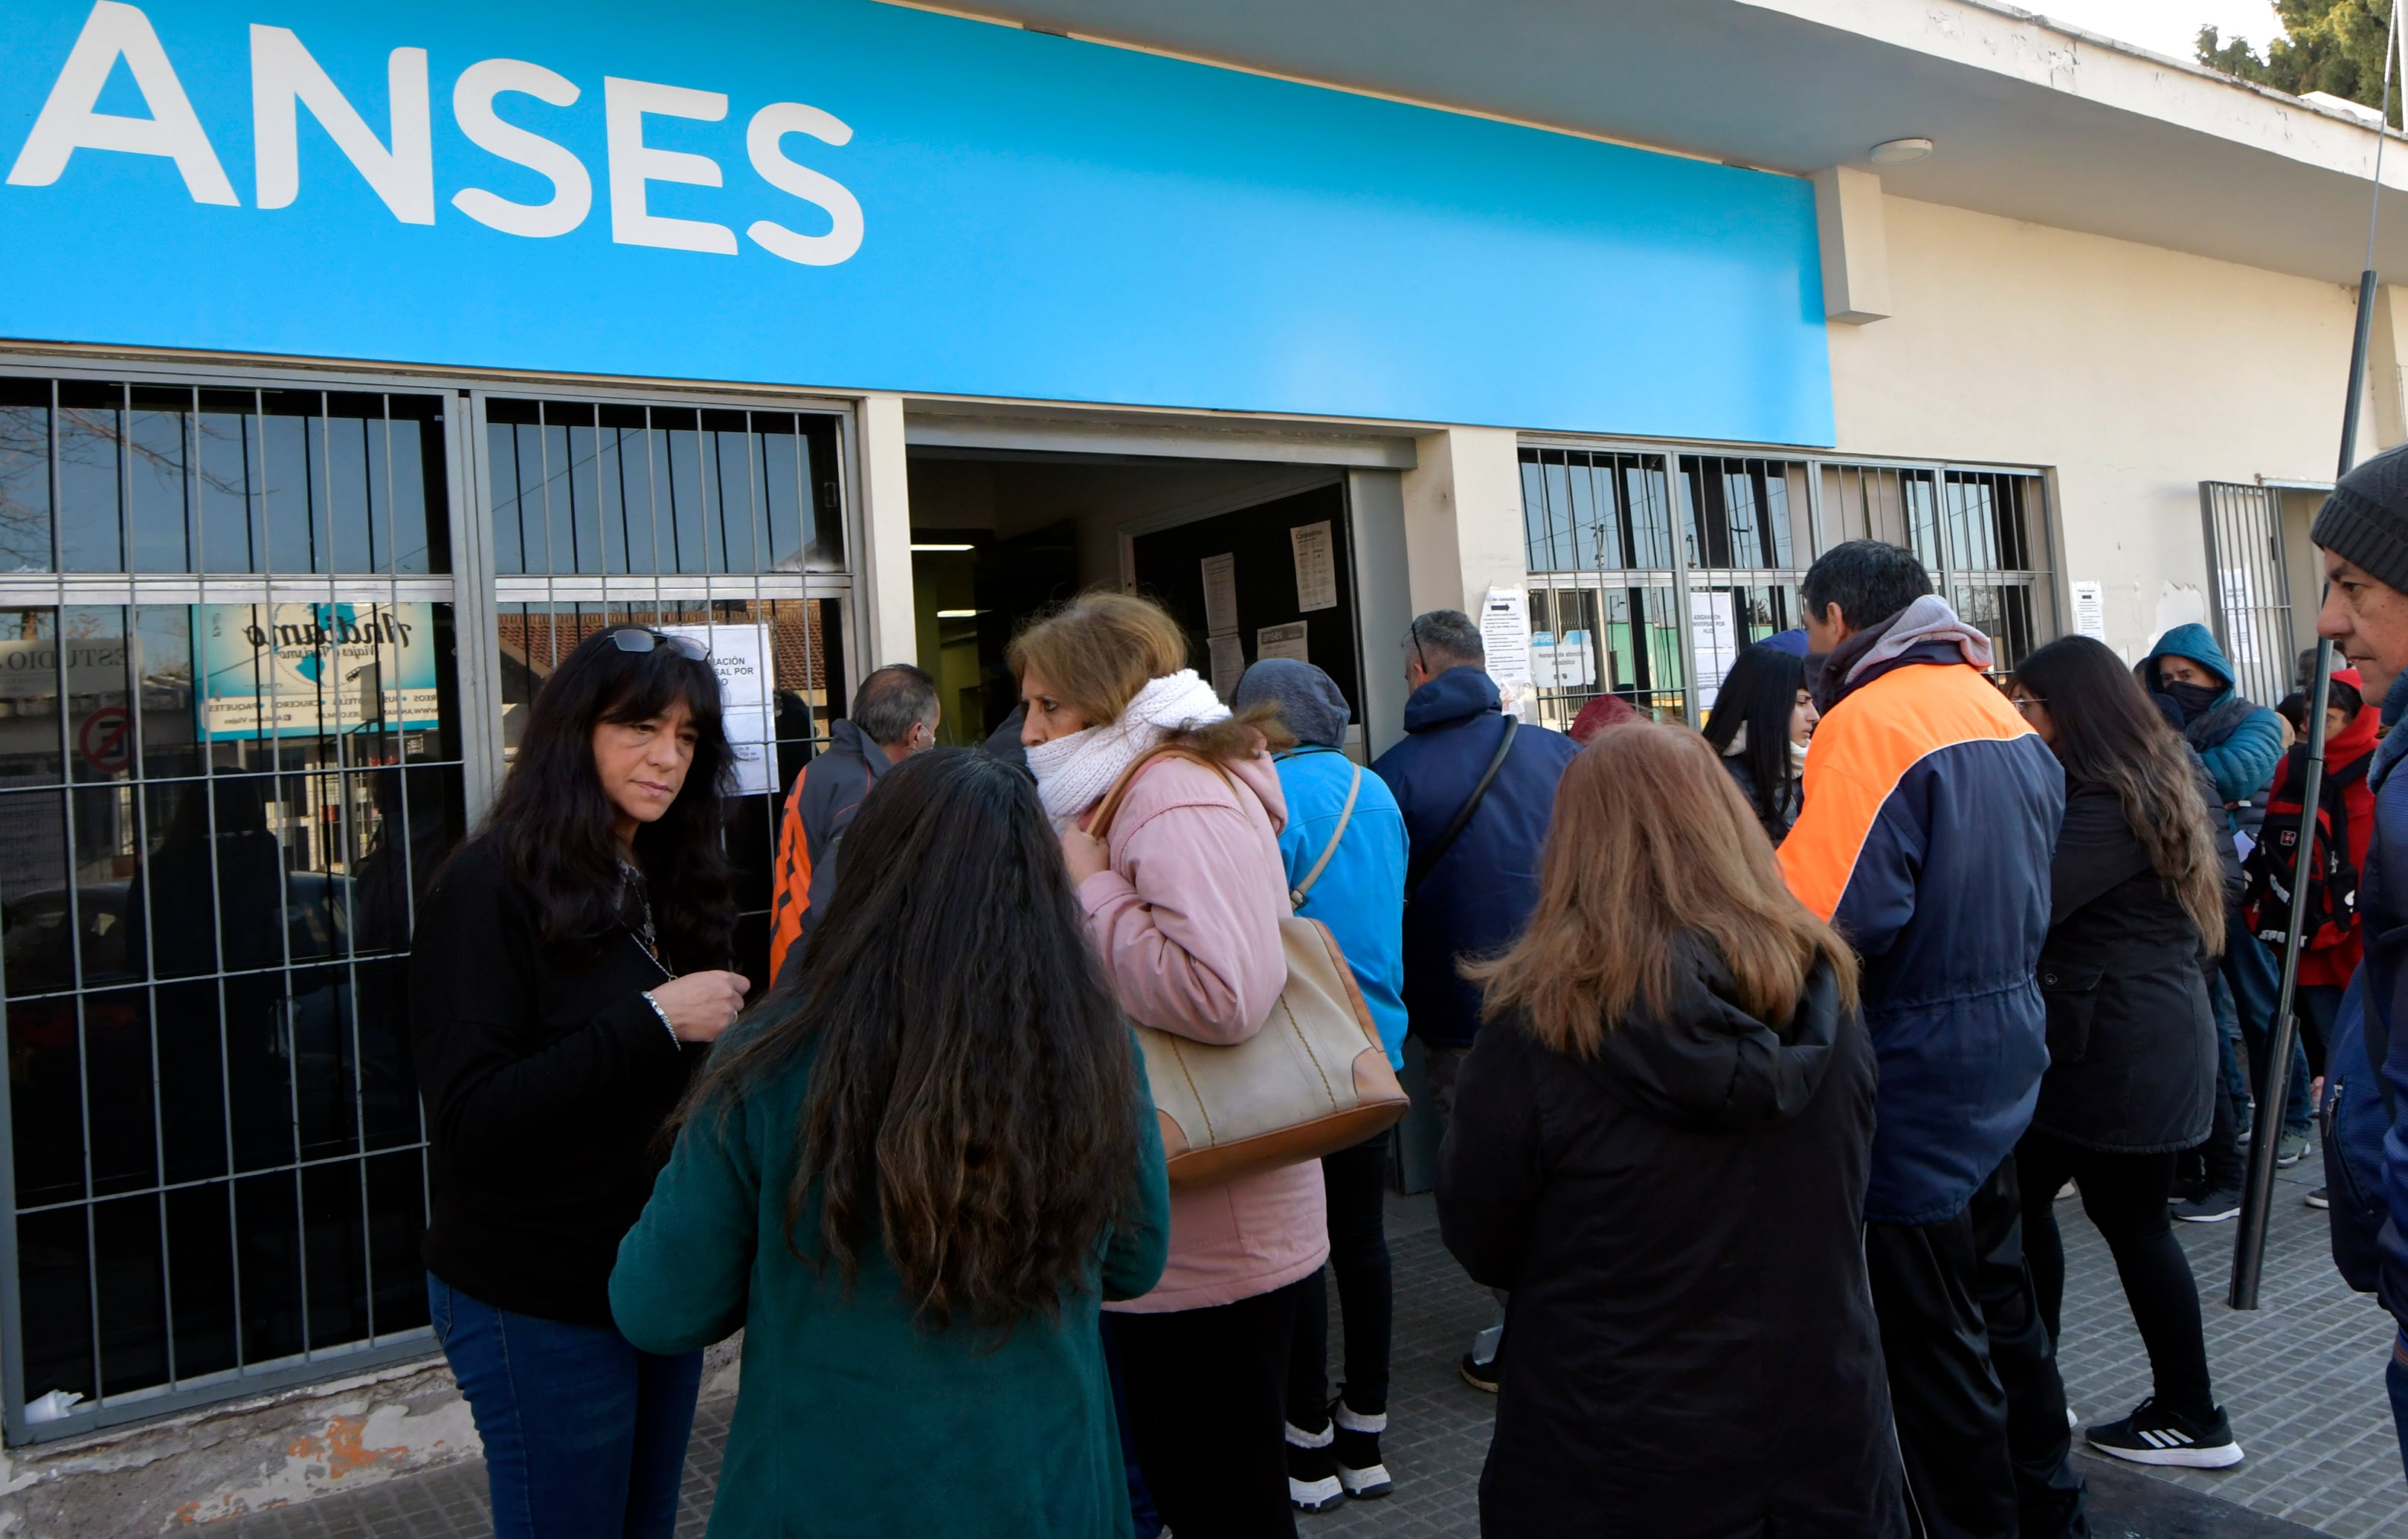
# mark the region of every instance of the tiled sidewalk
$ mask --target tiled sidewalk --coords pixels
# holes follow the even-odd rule
[[[2314,1160],[2280,1179],[2260,1311],[2243,1316],[2224,1306],[2234,1226],[2180,1226],[2202,1287],[2213,1372],[2249,1459],[2232,1472],[2157,1474],[2092,1464],[2094,1532],[2100,1539],[2281,1539],[2316,1532],[2349,1539],[2408,1534],[2408,1500],[2380,1383],[2388,1338],[2379,1308],[2343,1288],[2329,1263],[2322,1216],[2301,1201],[2322,1174]],[[1469,1283],[1440,1247],[1428,1199],[1391,1199],[1391,1235],[1397,1264],[1395,1378],[1384,1453],[1399,1485],[1395,1496],[1298,1522],[1304,1539],[1455,1539],[1478,1533],[1476,1490],[1495,1402],[1461,1384],[1453,1366],[1470,1334],[1494,1318],[1490,1295]],[[470,1463],[236,1522],[232,1532],[250,1539],[487,1539],[481,1464]],[[2067,1243],[2069,1281],[2061,1359],[2072,1404],[2091,1420],[2117,1415],[2148,1390],[2145,1361],[2104,1247],[2070,1200],[2057,1209]],[[679,1534],[702,1533],[732,1401],[706,1402],[696,1430]]]

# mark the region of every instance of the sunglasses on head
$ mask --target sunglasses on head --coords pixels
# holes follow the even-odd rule
[[[613,644],[621,651],[632,653],[648,653],[662,646],[667,646],[685,658],[696,661],[708,661],[710,651],[702,643],[691,637],[673,635],[650,628],[630,626],[615,629],[609,633]]]

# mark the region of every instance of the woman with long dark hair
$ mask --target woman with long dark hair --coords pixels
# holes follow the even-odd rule
[[[2217,1054],[2201,960],[2221,950],[2226,935],[2226,877],[2209,819],[2210,789],[2196,757],[2112,650],[2078,635],[2042,646],[2018,664],[2009,689],[2014,704],[2064,766],[2068,802],[2052,867],[2051,925],[2039,961],[2051,1060],[2031,1124],[2016,1149],[2028,1254],[2050,1338],[2058,1334],[2065,1266],[2053,1198],[2069,1177],[2112,1252],[2151,1365],[2156,1389],[2128,1417],[2087,1429],[2092,1446],[2130,1462],[2210,1468],[2233,1464],[2243,1456],[2212,1394],[2195,1280],[2168,1216],[2176,1156],[2208,1135]]]
[[[1169,613],[1140,597],[1094,591],[1038,620],[1016,636],[1008,654],[1026,704],[1023,739],[1040,799],[1058,834],[1088,929],[1123,1012],[1140,1024],[1203,1043],[1240,1043],[1259,1031],[1287,981],[1279,924],[1291,909],[1279,836],[1288,812],[1277,770],[1266,750],[1293,745],[1270,706],[1236,718],[1188,664],[1188,637]],[[1285,1449],[1284,1401],[1297,1309],[1329,1253],[1322,1177],[1315,1163],[1265,1171],[1172,1197],[1168,1260],[1158,1286],[1110,1313],[1137,1459],[1155,1505],[1178,1539],[1275,1539],[1294,1532]],[[1109,829],[1090,829],[1086,819],[1117,780],[1135,773]],[[1146,758],[1163,747],[1182,748],[1197,757]]]
[[[642,1209],[658,1166],[654,1138],[713,1041],[734,1019],[748,983],[726,965],[735,910],[722,840],[721,788],[732,766],[715,675],[697,643],[625,624],[590,635],[564,660],[530,705],[519,751],[486,824],[441,870],[419,910],[409,973],[413,1044],[429,1126],[432,1211],[424,1246],[433,1324],[483,1439],[497,1539],[664,1539],[671,1533],[699,1377],[700,1355],[641,1352],[612,1325],[607,1284],[619,1243]]]
[[[710,1524],[714,1533],[1126,1534],[1131,1518],[1097,1321],[1099,1304],[1148,1291],[1165,1262],[1168,1199],[1160,1135],[1132,1041],[1091,947],[1057,846],[1026,776],[982,752],[935,748],[890,770],[851,827],[828,908],[773,997],[730,1036],[681,1109],[675,1150],[650,1204],[622,1247],[609,1290],[621,1329],[658,1353],[687,1351],[745,1328],[744,1372]]]
[[[1719,687],[1702,733],[1747,799],[1759,822],[1776,846],[1784,838],[1802,805],[1802,769],[1808,743],[1819,716],[1805,684],[1803,658],[1784,649],[1758,642],[1742,650]]]
[[[1443,1241],[1476,1281],[1511,1290],[1505,1332],[1513,1344],[1480,1491],[1481,1532],[1492,1539],[1613,1532],[1671,1538],[1751,1534],[1894,1539],[1906,1533],[1902,1477],[1860,1233],[1873,1130],[1874,1054],[1856,1010],[1856,960],[1840,937],[1792,896],[1756,819],[1707,745],[1688,728],[1632,722],[1604,729],[1570,764],[1558,786],[1535,910],[1511,950],[1463,971],[1485,985],[1484,1025],[1459,1073],[1455,1113],[1439,1156],[1438,1207]]]

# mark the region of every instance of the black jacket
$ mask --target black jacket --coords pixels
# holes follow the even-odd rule
[[[2038,964],[2051,1059],[2031,1126],[2071,1144],[2112,1152],[2159,1152],[2192,1147],[2208,1135],[2217,1060],[2214,1030],[2200,960],[2200,938],[2172,888],[2156,871],[2112,787],[2072,781],[2052,867],[2052,924]]]
[[[616,932],[596,953],[571,959],[542,948],[534,898],[505,874],[494,840],[483,836],[461,848],[421,905],[410,961],[412,1037],[429,1130],[433,1206],[423,1251],[427,1269],[455,1289],[499,1308],[577,1324],[611,1325],[607,1285],[620,1242],[643,1208],[660,1163],[653,1137],[708,1049],[677,1042],[642,993],[668,976],[628,931]]]
[[[1774,794],[1771,813],[1769,817],[1758,804],[1756,779],[1751,766],[1743,754],[1726,753],[1721,760],[1771,842],[1778,847],[1786,836],[1802,805],[1801,781],[1794,776],[1785,777]]]
[[[1670,1019],[1628,1021],[1608,1033],[1598,1060],[1580,1062],[1540,1047],[1517,1019],[1483,1032],[1460,1070],[1455,1113],[1441,1150],[1437,1194],[1443,1240],[1477,1282],[1512,1290],[1506,1332],[1512,1349],[1480,1491],[1484,1535],[1816,1536],[1879,1539],[1907,1532],[1885,1372],[1858,1235],[1873,1125],[1874,1057],[1861,1021],[1841,1008],[1828,968],[1818,968],[1793,1020],[1776,1033],[1724,997],[1727,975],[1696,948]]]

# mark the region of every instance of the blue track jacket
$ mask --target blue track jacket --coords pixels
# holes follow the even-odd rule
[[[1335,849],[1297,914],[1327,925],[1351,967],[1393,1067],[1401,1068],[1407,1013],[1401,996],[1403,971],[1402,917],[1407,843],[1402,817],[1384,781],[1366,769],[1352,813]],[[1355,765],[1338,748],[1308,745],[1277,757],[1277,768],[1288,811],[1279,840],[1291,891],[1310,873],[1336,834]]]

